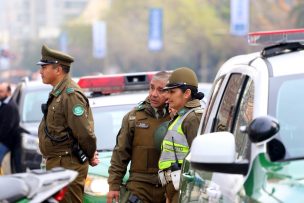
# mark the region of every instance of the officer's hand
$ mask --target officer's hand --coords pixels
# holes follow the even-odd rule
[[[119,191],[109,191],[107,194],[107,203],[112,203],[113,201],[114,198],[115,200],[115,202],[118,203],[119,201]]]
[[[99,164],[99,158],[98,153],[96,150],[92,159],[90,159],[89,164],[93,167]]]

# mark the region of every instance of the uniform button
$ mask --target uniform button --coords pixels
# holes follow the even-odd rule
[[[65,153],[68,154],[67,150]]]

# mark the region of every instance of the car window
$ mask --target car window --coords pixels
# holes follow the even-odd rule
[[[42,90],[38,90],[27,92],[25,92],[25,94],[23,103],[22,107],[23,106],[21,113],[21,120],[24,122],[40,122],[43,116],[41,109],[41,104],[46,102],[48,98],[49,91],[48,89],[44,89]]]
[[[236,119],[233,131],[234,136],[235,134],[236,148],[237,158],[241,160],[244,159],[249,159],[250,155],[250,142],[247,134],[240,131],[240,127],[243,126],[248,126],[250,122],[253,118],[253,114],[254,94],[254,85],[253,80],[248,80],[241,97],[240,105],[239,106],[238,111],[236,114]]]
[[[216,81],[215,80],[215,85],[214,85],[212,90],[212,94],[210,98],[208,106],[205,111],[206,111],[203,123],[201,134],[203,134],[203,132],[204,132],[209,119],[210,115],[212,109],[216,98],[220,88],[223,80],[224,78],[224,76],[220,78]]]
[[[112,150],[114,147],[116,143],[116,137],[119,130],[121,126],[124,115],[129,111],[136,105],[134,104],[135,105],[128,104],[130,105],[118,105],[108,106],[92,107],[92,111],[94,120],[94,125],[95,135],[97,138],[97,149],[100,150]]]
[[[241,95],[242,88],[246,77],[244,75],[237,73],[233,73],[230,77],[220,104],[219,109],[214,121],[213,130],[214,132],[221,131],[231,131],[232,129],[232,125],[235,114],[237,109],[237,105],[239,98]]]
[[[304,110],[303,106],[304,102],[304,96],[301,92],[304,88],[304,82],[303,75],[293,75],[287,76],[274,78],[270,81],[271,89],[271,93],[269,101],[269,107],[270,111],[269,114],[277,118],[280,125],[280,129],[278,135],[275,137],[282,142],[284,146],[286,151],[285,155],[284,160],[299,159],[304,157],[304,150],[303,146],[304,140],[303,133],[304,135],[304,129],[303,118]]]

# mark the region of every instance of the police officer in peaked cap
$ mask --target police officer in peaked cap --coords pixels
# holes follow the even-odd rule
[[[194,71],[186,67],[182,67],[173,71],[169,79],[169,81],[164,90],[168,92],[168,99],[169,107],[173,109],[176,112],[172,119],[169,123],[167,131],[161,130],[156,132],[166,132],[161,145],[161,154],[158,165],[159,167],[159,177],[163,186],[165,187],[166,192],[167,202],[173,203],[178,202],[179,196],[179,192],[178,194],[181,167],[183,160],[190,148],[193,140],[196,136],[203,111],[201,107],[200,101],[204,96],[202,92],[198,92],[198,80]]]
[[[84,187],[85,180],[88,172],[88,165],[94,166],[98,164],[98,155],[96,151],[96,138],[94,132],[94,124],[91,109],[88,100],[78,85],[70,77],[69,73],[74,57],[43,45],[41,52],[41,60],[36,64],[41,66],[40,71],[43,83],[52,85],[53,88],[46,103],[42,105],[42,110],[44,115],[39,126],[38,137],[39,135],[39,147],[44,159],[46,160],[46,169],[49,170],[55,167],[61,167],[77,171],[79,176],[70,184],[64,198],[61,202],[71,202],[75,203],[83,201]]]

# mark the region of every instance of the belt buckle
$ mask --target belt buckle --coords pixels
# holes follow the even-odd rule
[[[165,171],[164,172],[165,178],[167,183],[170,183],[172,181],[171,174],[171,170],[169,169]]]

